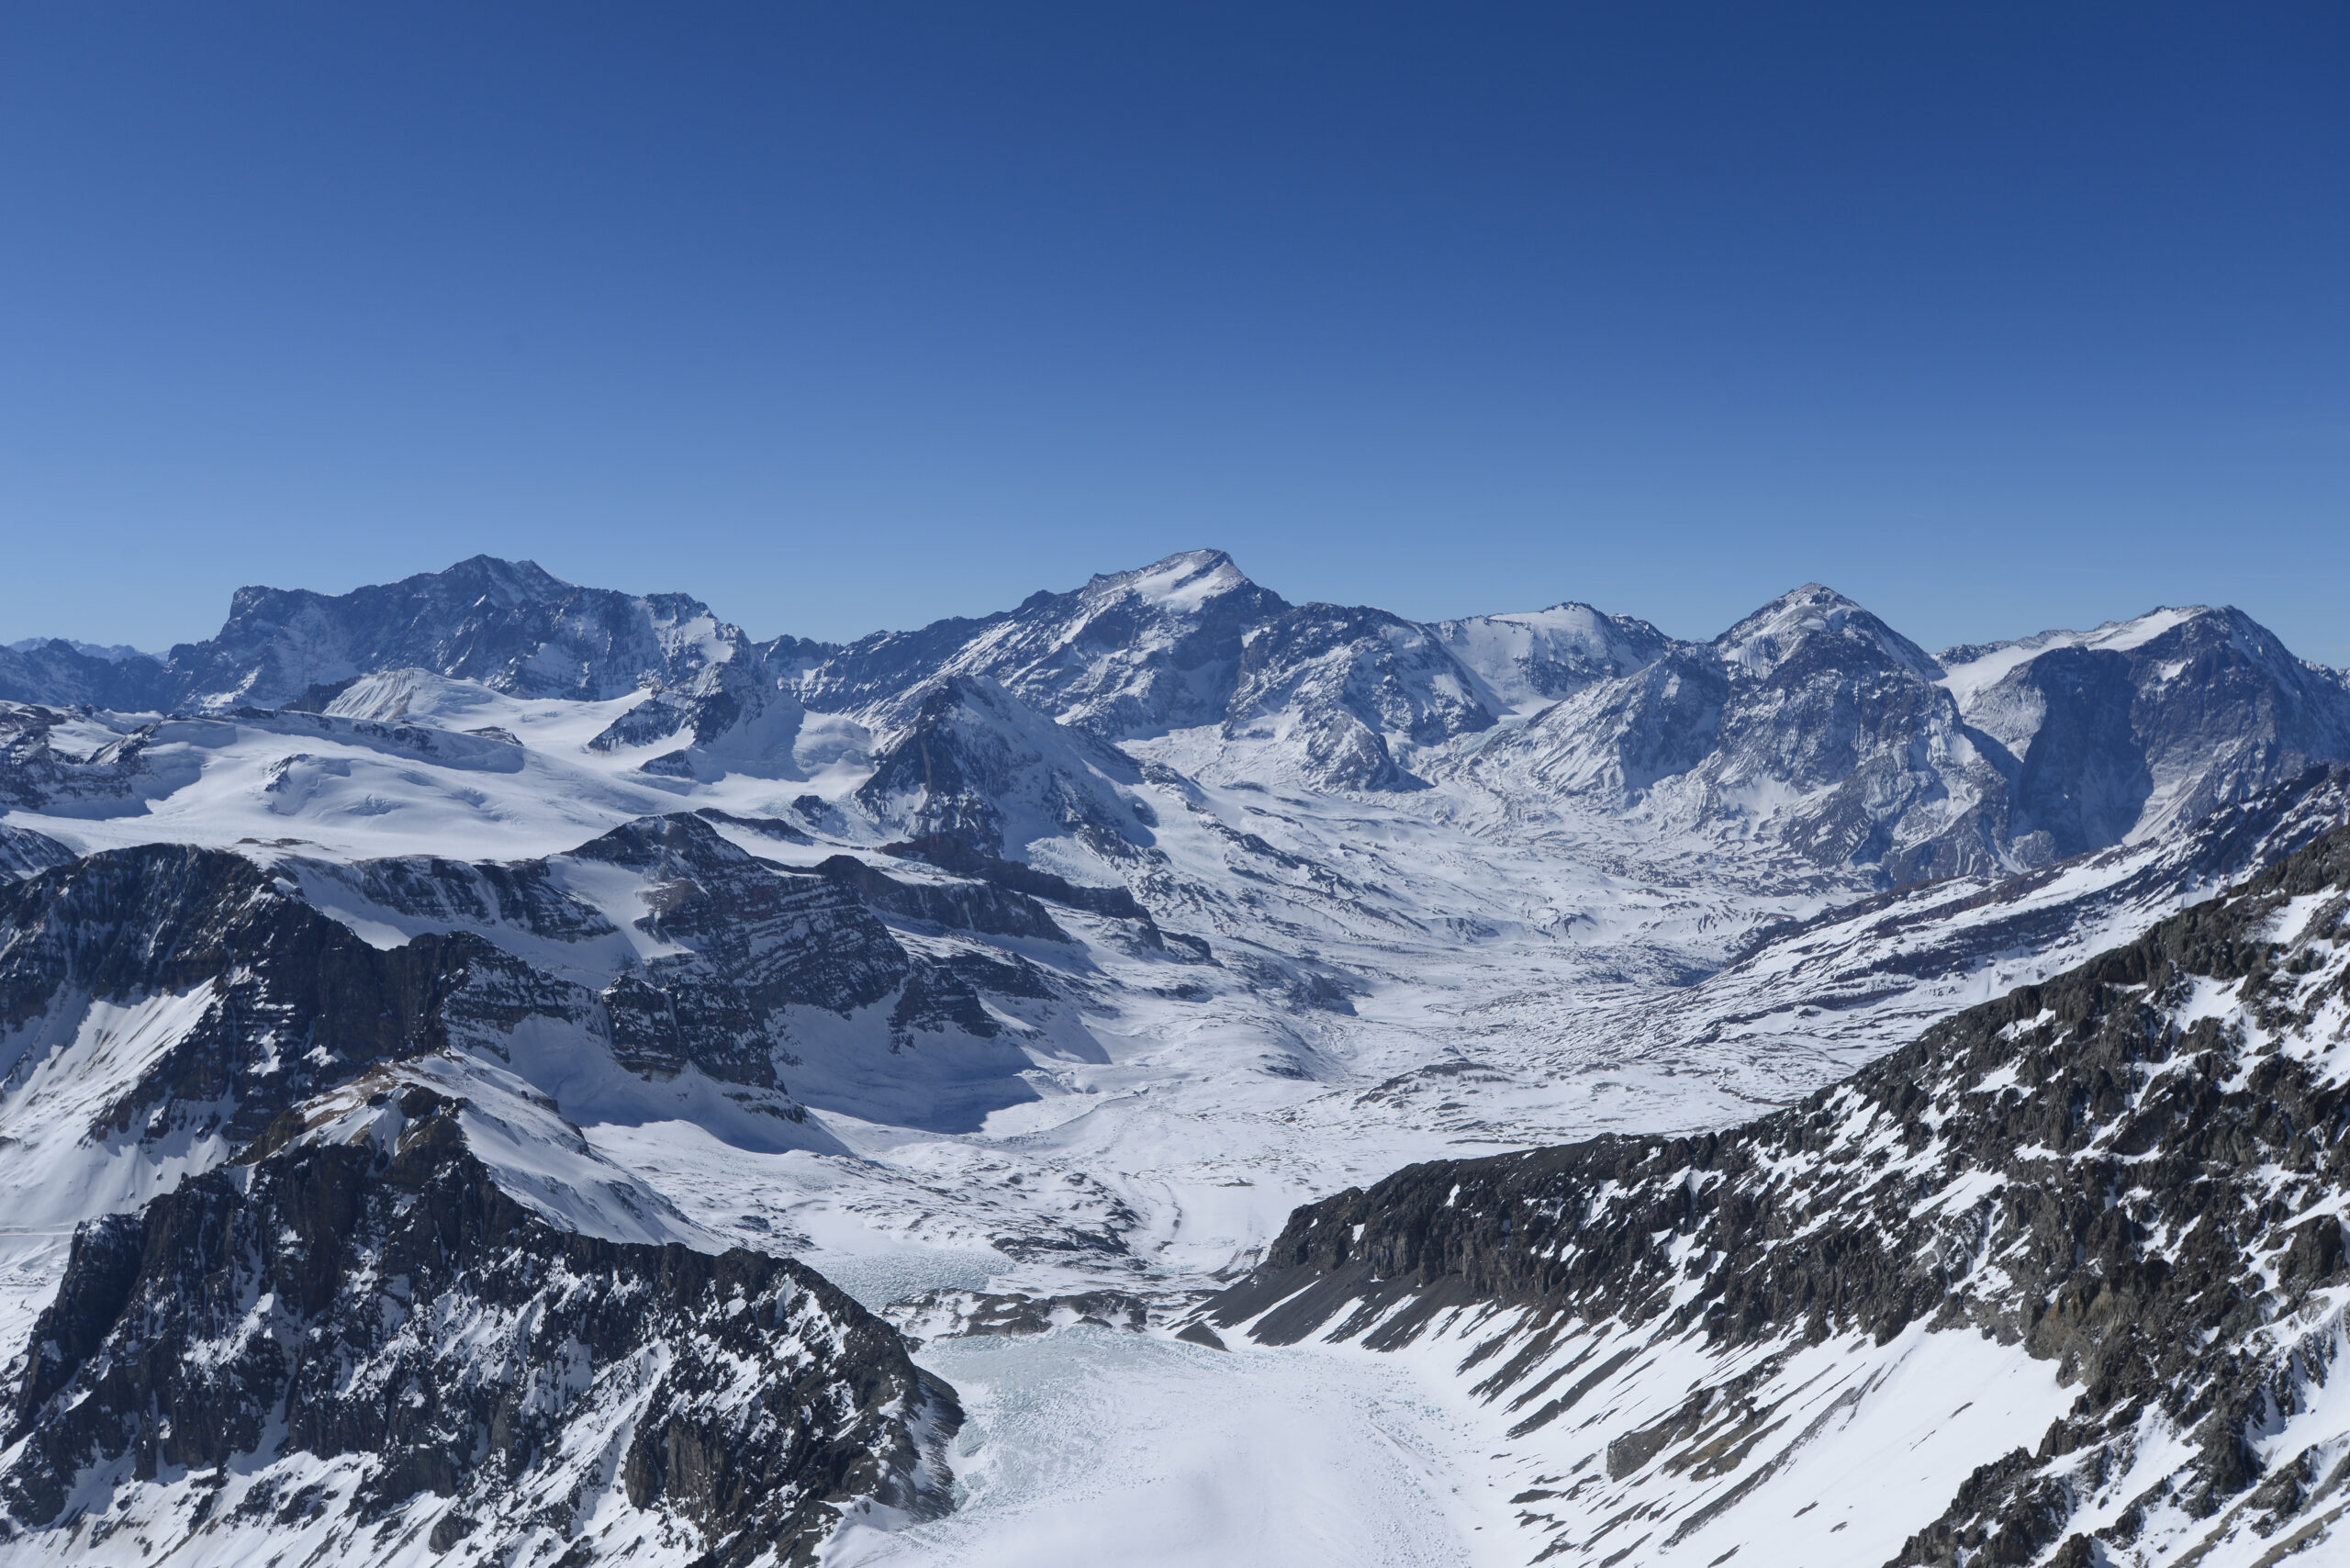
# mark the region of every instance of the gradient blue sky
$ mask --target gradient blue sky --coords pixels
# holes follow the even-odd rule
[[[1216,543],[1287,597],[1373,603],[1420,618],[1582,599],[1698,636],[1806,578],[1841,587],[1930,646],[2129,615],[2158,602],[2234,601],[2326,663],[2350,664],[2350,13],[2343,5],[1090,5],[67,4],[0,7],[0,641],[39,632],[156,646],[208,633],[242,582],[343,589],[492,551],[597,585],[690,590],[752,631],[833,637],[990,609],[1181,548]]]

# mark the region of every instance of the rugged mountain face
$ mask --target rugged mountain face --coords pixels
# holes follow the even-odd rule
[[[1528,714],[1572,695],[1596,681],[1617,678],[1647,667],[1679,644],[1650,623],[1630,617],[1609,614],[1579,603],[1563,603],[1540,611],[1470,617],[1436,623],[1427,628],[1459,663],[1483,683],[1494,711]]]
[[[2249,1562],[2331,1530],[2337,1439],[2309,1384],[2338,1281],[2303,1236],[2329,1210],[2334,1008],[2339,938],[2287,887],[2231,893],[2229,954],[2275,946],[2256,973],[2163,936],[2132,974],[2064,971],[2312,842],[2350,817],[2343,686],[2230,611],[2193,610],[1933,656],[1816,584],[1701,644],[1579,606],[1424,625],[1366,608],[1289,604],[1204,551],[970,620],[835,646],[750,641],[688,599],[592,592],[498,561],[337,597],[252,591],[219,638],[149,665],[62,644],[9,650],[0,738],[0,1345],[19,1440],[0,1451],[1,1560],[655,1561],[824,1552],[866,1564],[1018,1558],[1056,1454],[1081,1455],[1083,1541],[1102,1561],[1132,1556],[1147,1510],[1113,1502],[1122,1439],[1187,1495],[1274,1497],[1300,1548],[1379,1561],[1859,1562],[2175,1562],[2219,1531],[2203,1568]],[[951,1458],[968,1508],[889,1539],[836,1522],[900,1523],[940,1497],[904,1381],[779,1250],[840,1280],[966,1388],[973,1427]],[[1294,1350],[1218,1358],[1192,1307],[1261,1260],[1222,1327]],[[2211,1421],[2250,1378],[2272,1395],[2232,1479]],[[1483,1387],[1468,1406],[1400,1396],[1397,1365]],[[2195,1326],[2177,1347],[2127,1337],[2140,1308]],[[1334,1535],[1309,1491],[1359,1475]],[[656,1382],[688,1414],[652,1439]],[[1295,1204],[1334,1199],[1263,1254]],[[2289,1468],[2318,1497],[2280,1514]]]
[[[624,695],[650,673],[677,681],[714,661],[735,633],[717,622],[700,603],[678,593],[640,597],[570,585],[531,564],[476,556],[449,569],[336,596],[261,588],[239,589],[221,632],[207,643],[174,647],[169,659],[182,703],[277,705],[313,686],[338,682],[372,670],[417,666],[526,696],[598,700]]]
[[[1559,801],[1603,813],[1635,815],[1654,831],[1694,832],[1717,841],[1762,839],[1818,867],[1874,866],[1893,883],[2001,868],[2006,785],[1998,751],[1978,745],[1940,680],[1941,666],[1864,610],[1816,584],[1777,599],[1707,646],[1675,646],[1643,670],[1593,685],[1472,756],[1468,775],[1494,793]]]
[[[1017,610],[831,646],[785,637],[756,644],[688,598],[576,588],[528,564],[477,557],[442,572],[334,597],[265,588],[241,589],[220,635],[155,660],[86,652],[62,641],[0,652],[0,700],[119,709],[325,705],[350,681],[414,668],[527,698],[643,699],[606,722],[588,745],[657,777],[706,783],[734,776],[798,780],[919,723],[941,680],[982,678],[1051,722],[1118,743],[1193,736],[1153,757],[1214,781],[1277,780],[1320,792],[1411,790],[1448,774],[1525,810],[1617,819],[1635,838],[1664,834],[1898,884],[1926,877],[2029,868],[2184,823],[2321,762],[2350,757],[2350,689],[2336,673],[2302,664],[2237,610],[2163,610],[2132,622],[1929,655],[1860,607],[1815,583],[1782,597],[1707,644],[1678,643],[1644,622],[1577,606],[1421,626],[1375,610],[1289,603],[1248,579],[1223,552],[1198,551],[1024,601]],[[1534,722],[1483,745],[1505,714]],[[350,716],[390,718],[372,697]]]
[[[237,855],[162,844],[89,856],[0,887],[0,1124],[7,1130],[0,1164],[41,1196],[34,1209],[100,1199],[110,1186],[133,1202],[169,1179],[167,1168],[212,1163],[257,1137],[287,1104],[386,1060],[509,1031],[533,1016],[568,1021],[577,1001],[509,955],[466,935],[437,935],[387,950],[375,947],[300,900],[273,874]]]
[[[2050,633],[2019,643],[1951,650],[1943,658],[1969,723],[2001,744],[2017,761],[2014,836],[2043,835],[2048,855],[2072,855],[2199,816],[2311,763],[2350,756],[2350,701],[2339,675],[2297,660],[2268,633],[2237,610],[2195,608],[2159,611],[2088,633]]]
[[[1285,773],[1321,790],[1384,790],[1423,787],[1424,782],[1397,764],[1393,746],[1428,747],[1491,727],[1496,722],[1474,681],[1430,631],[1382,611],[1315,604],[1299,607],[1268,626],[1250,641],[1223,731],[1225,739],[1242,745],[1217,771],[1228,777],[1264,772]]]
[[[1449,651],[1444,635],[1380,610],[1316,604],[1294,607],[1248,580],[1222,551],[1195,551],[1135,571],[1097,577],[1073,594],[1038,594],[1003,615],[867,638],[813,666],[798,689],[809,707],[845,711],[881,727],[902,727],[934,679],[983,676],[1052,721],[1116,741],[1215,725],[1253,760],[1245,767],[1285,768],[1317,789],[1393,790],[1419,784],[1392,756],[1394,745],[1428,746],[1494,723],[1481,684]],[[1544,679],[1558,664],[1545,652]]]
[[[1952,650],[1948,667],[1842,597],[1814,584],[1776,600],[1706,646],[1671,646],[1642,670],[1594,684],[1468,758],[1463,776],[1494,794],[1626,816],[1648,832],[1693,833],[1718,846],[1761,842],[1822,868],[1870,868],[1890,886],[1928,878],[2030,868],[2185,823],[2322,762],[2350,756],[2350,705],[2339,678],[2297,661],[2238,611],[2165,611],[2095,634],[2049,633],[2027,643]]]
[[[1214,1305],[1215,1321],[1276,1344],[1320,1332],[1392,1349],[1428,1337],[1460,1347],[1460,1374],[1519,1417],[1510,1433],[1550,1476],[1520,1499],[1543,1556],[1574,1563],[1708,1561],[1731,1545],[1760,1560],[1958,1562],[2274,1563],[2326,1538],[2350,1504],[2350,1422],[2326,1391],[2344,1352],[2350,1263],[2342,1211],[2350,1149],[2350,831],[2335,831],[2242,886],[2055,980],[1968,1012],[1797,1107],[1727,1132],[1685,1138],[1614,1138],[1522,1155],[1420,1166],[1297,1212],[1256,1274]],[[1863,1510],[1841,1468],[1884,1443],[1893,1427],[1914,1428],[1897,1487],[1904,1506]],[[1983,1428],[1962,1419],[1976,1398],[2002,1406],[2006,1419]]]
[[[872,774],[856,789],[856,800],[876,821],[909,838],[945,836],[989,856],[1025,858],[1032,844],[1070,838],[1103,860],[1133,859],[1151,844],[1152,813],[1131,791],[1142,774],[1131,757],[1090,734],[1060,725],[1021,701],[1005,688],[982,678],[956,675],[922,693],[902,727],[878,756]]]
[[[530,564],[478,555],[447,569],[335,596],[258,587],[239,589],[220,633],[205,642],[175,646],[162,662],[143,655],[117,658],[85,653],[62,641],[0,652],[0,699],[60,706],[90,705],[129,711],[286,703],[366,673],[415,666],[526,697],[603,700],[625,695],[648,680],[689,688],[709,666],[730,662],[762,670],[769,658],[787,664],[803,646],[790,638],[759,648],[681,593],[635,596],[571,585]]]
[[[800,1111],[800,1101],[914,1125],[960,1127],[1035,1094],[1019,1076],[1031,1065],[999,1014],[1051,1008],[1048,980],[1023,956],[996,945],[1003,936],[1067,940],[1033,899],[983,883],[911,884],[852,862],[787,871],[741,846],[765,838],[759,822],[683,814],[629,823],[565,855],[507,865],[413,859],[285,862],[315,905],[385,939],[461,933],[529,958],[621,1071],[598,1083],[595,1051],[551,1050],[529,1037],[494,1043],[501,1060],[560,1092],[576,1113],[623,1118],[649,1114],[636,1079],[658,1080],[733,1141],[829,1146]]]
[[[0,823],[0,878],[20,877],[74,859],[73,852],[56,840],[30,830]]]
[[[129,711],[149,711],[165,705],[173,688],[169,673],[162,661],[143,653],[93,649],[62,639],[33,640],[0,649],[0,700],[76,706],[84,704]]]
[[[800,694],[811,707],[887,722],[889,705],[941,676],[985,676],[1052,719],[1115,738],[1219,722],[1227,711],[1248,636],[1288,609],[1282,599],[1249,581],[1223,551],[1203,550],[1178,554],[1136,571],[1097,577],[1075,592],[1035,594],[1015,610],[979,620],[946,620],[917,632],[876,633],[841,650],[810,670]]]
[[[79,1556],[118,1536],[215,1557],[293,1549],[352,1562],[411,1560],[419,1544],[457,1560],[600,1562],[809,1562],[845,1513],[884,1509],[921,1517],[946,1506],[942,1445],[959,1420],[952,1392],[912,1365],[899,1336],[812,1271],[777,1257],[609,1241],[556,1227],[510,1197],[468,1146],[466,1103],[395,1069],[288,1112],[247,1159],[81,1232],[16,1394],[0,1490],[17,1538],[54,1556]]]
[[[78,814],[86,810],[106,811],[148,790],[162,792],[191,776],[187,769],[159,771],[144,755],[161,726],[116,727],[92,722],[73,712],[40,706],[0,703],[0,801],[10,807]]]

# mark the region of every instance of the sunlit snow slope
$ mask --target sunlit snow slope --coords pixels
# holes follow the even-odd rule
[[[1595,1537],[1598,1494],[1561,1484],[1454,1350],[1176,1337],[1312,1204],[1422,1161],[1728,1126],[1824,1090],[1954,1014],[2042,981],[2318,839],[2349,812],[2350,689],[2232,610],[2165,610],[2121,625],[1930,655],[1830,589],[1807,585],[1702,644],[1580,605],[1421,626],[1375,610],[1287,602],[1205,550],[968,620],[837,645],[751,638],[685,596],[612,594],[490,558],[343,597],[243,589],[219,638],[152,659],[52,644],[0,650],[0,1347],[18,1387],[5,1555],[234,1562],[264,1541],[386,1562],[834,1554],[840,1562],[1508,1562]],[[411,1237],[395,1194],[435,1183],[599,1246],[797,1259],[880,1320],[856,1356],[814,1356],[848,1458],[778,1449],[789,1509],[743,1512],[701,1461],[630,1459],[646,1410],[609,1380],[629,1357],[655,1388],[711,1306],[681,1296],[653,1338],[596,1339],[532,1408],[601,1411],[606,1456],[379,1464],[391,1428],[297,1429],[284,1412],[303,1371],[140,1386],[149,1409],[252,1393],[257,1426],[198,1464],[105,1379],[167,1343],[236,1361],[313,1332],[429,1404],[479,1371],[423,1372],[354,1295]],[[1834,1336],[1748,1355],[1756,1409],[1813,1387],[1985,1385],[1973,1414],[1928,1436],[1851,1424],[1852,1452],[1918,1441],[1921,1479],[1814,1519],[1839,1548],[1938,1519],[1984,1443],[2031,1446],[2068,1404],[2047,1367],[1908,1331],[1867,1349]],[[230,1232],[266,1235],[262,1176],[330,1150],[376,1252],[297,1270],[317,1299],[279,1318],[269,1248],[182,1280],[225,1316],[157,1339],[125,1315],[157,1279],[116,1274],[77,1226],[167,1223],[158,1201],[198,1189]],[[458,1271],[432,1287],[466,1321],[553,1286]],[[1631,1341],[1596,1321],[1543,1342],[1591,1373]],[[898,1334],[961,1393],[960,1415],[891,1368]],[[1627,1411],[1669,1381],[1730,1374],[1617,1367]],[[482,1354],[529,1365],[547,1346],[485,1327]],[[89,1321],[55,1338],[62,1282]],[[1610,1509],[1651,1507],[1635,1476]]]

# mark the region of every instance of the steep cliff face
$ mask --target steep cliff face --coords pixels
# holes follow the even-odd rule
[[[924,1516],[946,1506],[941,1446],[959,1419],[951,1391],[911,1365],[900,1337],[807,1268],[759,1253],[619,1243],[557,1228],[509,1195],[469,1147],[465,1103],[393,1070],[286,1114],[248,1162],[195,1178],[144,1209],[84,1228],[54,1301],[40,1316],[15,1396],[0,1484],[11,1533],[0,1557],[95,1560],[181,1550],[224,1560],[243,1549],[367,1562],[414,1559],[419,1544],[456,1560],[804,1564],[849,1512]]]
[[[2021,642],[1951,650],[1947,685],[1960,699],[1969,723],[2004,745],[2017,760],[2016,836],[2045,835],[2045,854],[2070,855],[2192,820],[2315,762],[2350,756],[2350,693],[2336,674],[2297,660],[2271,633],[2237,610],[2194,607],[2163,610],[2087,633],[2048,633]]]
[[[2055,980],[1959,1015],[1838,1087],[1750,1126],[1700,1137],[1611,1139],[1523,1155],[1421,1166],[1297,1212],[1258,1272],[1215,1305],[1215,1320],[1276,1344],[1322,1332],[1382,1348],[1452,1340],[1482,1395],[1523,1414],[1511,1431],[1553,1476],[1525,1499],[1544,1555],[1572,1562],[1708,1561],[1729,1544],[1761,1561],[1881,1561],[1897,1564],[2272,1562],[2330,1539],[2350,1502],[2350,1418],[2325,1392],[2344,1351],[2350,1275],[2342,1197],[2350,1183],[2350,832],[2334,832],[2247,883]],[[1899,1508],[1860,1513],[1834,1477],[1908,1419],[1919,1476]],[[1963,1406],[1997,1393],[2004,1419],[1975,1430]]]
[[[447,569],[335,596],[264,588],[239,589],[221,632],[207,642],[174,647],[169,661],[177,702],[212,706],[234,700],[274,707],[311,689],[370,671],[415,666],[524,696],[601,700],[625,695],[649,675],[681,682],[721,655],[729,633],[699,602],[681,594],[632,595],[568,584],[531,563],[476,556]]]
[[[384,1060],[510,1030],[531,1015],[572,1022],[583,998],[471,935],[434,935],[389,950],[373,946],[302,901],[276,876],[239,855],[177,846],[151,846],[93,855],[0,888],[0,1121],[10,1132],[0,1160],[14,1160],[53,1143],[80,1151],[64,1159],[106,1168],[129,1149],[185,1159],[196,1145],[218,1151],[251,1140],[288,1104]],[[67,1170],[46,1162],[45,1193],[73,1185]]]

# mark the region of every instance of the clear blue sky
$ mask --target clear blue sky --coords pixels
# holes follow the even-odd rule
[[[1435,616],[1582,599],[1697,636],[1808,577],[1840,586],[1930,646],[2210,599],[2242,604],[2307,655],[2350,664],[2350,9],[2339,4],[1714,5],[598,4],[47,4],[0,8],[0,633],[158,644],[209,633],[239,583],[346,588],[493,551],[598,585],[692,590],[754,632],[837,637],[997,606],[1180,548],[1217,543],[1281,592]]]

